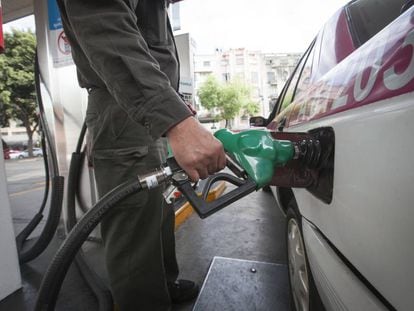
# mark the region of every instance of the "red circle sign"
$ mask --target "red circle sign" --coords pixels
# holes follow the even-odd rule
[[[58,49],[61,53],[65,55],[69,55],[71,52],[71,50],[69,42],[64,32],[63,31],[59,34],[58,39]]]

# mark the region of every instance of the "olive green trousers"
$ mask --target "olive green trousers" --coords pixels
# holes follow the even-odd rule
[[[121,311],[136,310],[169,310],[171,304],[167,286],[167,282],[174,282],[178,275],[178,268],[175,255],[174,214],[172,207],[165,204],[162,194],[163,188],[148,190],[129,196],[117,205],[109,214],[105,216],[101,224],[101,230],[105,251],[105,256],[112,294]],[[100,197],[124,181],[135,178],[138,174],[146,172],[158,167],[165,161],[167,151],[165,139],[152,140],[146,127],[133,121],[112,98],[105,89],[95,89],[90,92],[86,120],[89,133],[91,156],[93,162],[98,192]]]

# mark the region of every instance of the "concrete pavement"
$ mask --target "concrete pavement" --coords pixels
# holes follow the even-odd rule
[[[180,265],[180,278],[191,279],[201,284],[206,275],[213,257],[216,256],[286,265],[285,219],[271,194],[260,191],[252,194],[211,216],[206,219],[202,220],[194,213],[176,232],[176,240],[177,258]],[[17,233],[29,222],[40,206],[43,197],[44,183],[43,159],[36,159],[10,160],[6,161],[6,167],[10,200],[15,231]],[[0,311],[7,310],[25,311],[31,310],[42,275],[61,241],[60,238],[53,240],[52,245],[38,258],[22,267],[22,275],[24,282],[24,286],[22,290],[0,302]],[[93,310],[97,306],[75,268],[70,270],[58,299],[57,310]],[[101,245],[93,244],[93,248],[87,250],[88,259],[100,275],[104,275],[104,266]],[[193,303],[175,306],[173,311],[186,311],[192,309]],[[37,237],[40,228],[32,236]]]

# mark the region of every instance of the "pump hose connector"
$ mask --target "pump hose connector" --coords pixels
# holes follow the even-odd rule
[[[321,145],[319,140],[308,139],[304,139],[294,144],[295,154],[294,158],[299,160],[303,164],[309,168],[313,168],[317,167],[320,161],[321,155]]]
[[[138,179],[143,189],[151,189],[157,187],[161,184],[167,181],[173,174],[171,168],[168,166],[164,166],[152,172],[146,174],[138,175]]]

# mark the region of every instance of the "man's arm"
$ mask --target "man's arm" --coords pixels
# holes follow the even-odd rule
[[[112,0],[58,0],[65,5],[60,5],[62,12],[62,16],[69,24],[79,46],[88,60],[88,63],[105,84],[110,93],[134,121],[143,124],[149,124],[150,135],[155,139],[160,137],[173,126],[191,115],[191,113],[170,83],[168,77],[162,72],[156,59],[152,56],[144,39],[137,25],[137,19],[132,4],[137,1]]]
[[[226,160],[222,144],[196,120],[192,117],[190,112],[169,82],[168,78],[160,69],[159,65],[149,52],[148,47],[137,26],[137,21],[133,9],[126,4],[134,1],[110,0],[59,0],[64,2],[64,13],[81,48],[93,69],[104,82],[112,95],[116,100],[129,114],[137,122],[151,124],[150,133],[155,140],[166,133],[176,160],[192,180],[196,181],[224,168]]]

